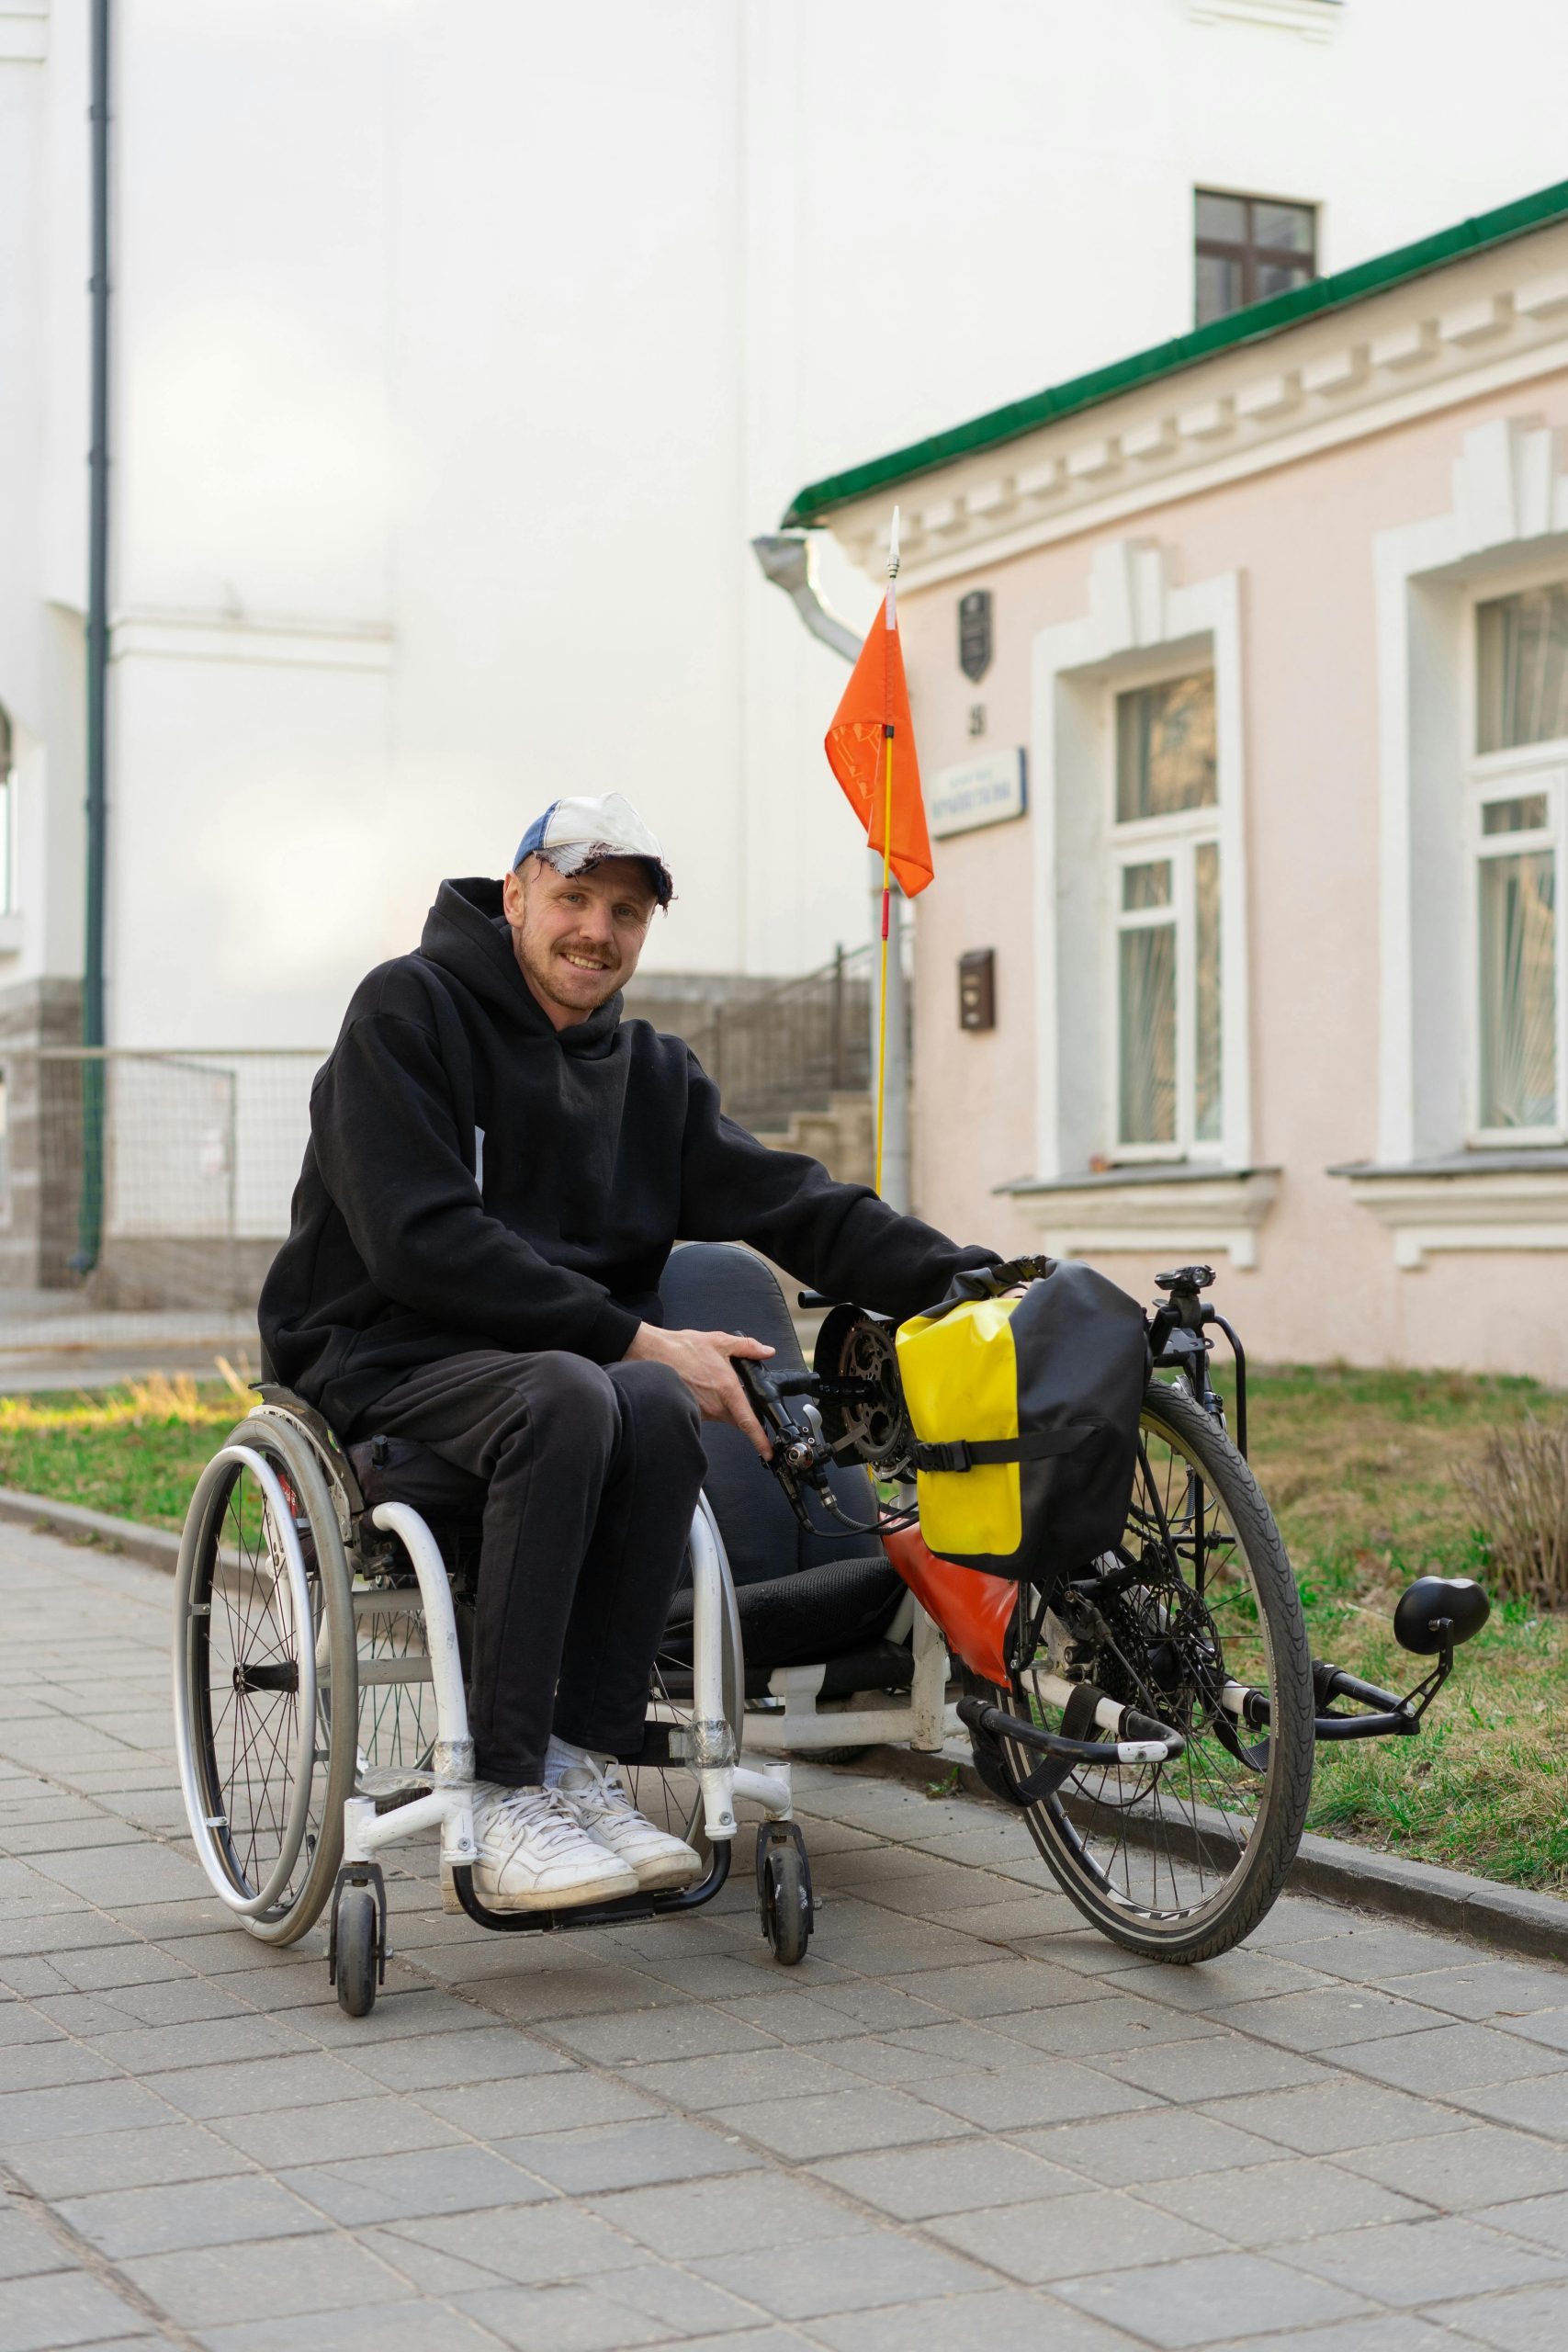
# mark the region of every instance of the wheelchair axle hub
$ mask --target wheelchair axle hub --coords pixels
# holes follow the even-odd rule
[[[231,1678],[234,1690],[241,1694],[261,1691],[282,1692],[297,1692],[299,1686],[299,1668],[296,1661],[256,1664],[242,1660],[234,1666]]]

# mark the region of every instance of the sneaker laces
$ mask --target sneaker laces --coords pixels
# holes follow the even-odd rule
[[[542,1857],[550,1858],[581,1844],[583,1827],[556,1788],[516,1789],[506,1792],[479,1807],[486,1833],[503,1830],[511,1834],[508,1851],[513,1852],[525,1842],[531,1842]]]
[[[575,1805],[589,1813],[612,1815],[620,1820],[644,1820],[619,1778],[618,1766],[614,1761],[602,1769],[591,1756],[569,1769],[570,1776],[584,1775],[581,1784],[567,1786],[568,1775],[563,1775],[562,1789]]]

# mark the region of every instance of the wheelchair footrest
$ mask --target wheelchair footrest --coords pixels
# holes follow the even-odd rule
[[[698,1907],[716,1895],[728,1879],[732,1846],[727,1841],[714,1845],[707,1871],[696,1884],[671,1893],[631,1895],[612,1903],[587,1905],[557,1910],[499,1912],[488,1907],[473,1890],[471,1865],[454,1866],[450,1881],[457,1907],[480,1925],[501,1933],[543,1932],[649,1920]],[[444,1872],[443,1900],[446,1902]]]

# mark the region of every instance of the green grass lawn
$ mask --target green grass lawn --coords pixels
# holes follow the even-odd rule
[[[1393,1690],[1408,1687],[1422,1669],[1393,1645],[1387,1624],[1399,1590],[1423,1570],[1486,1575],[1484,1551],[1454,1471],[1497,1424],[1563,1414],[1568,1402],[1527,1382],[1452,1374],[1284,1369],[1256,1372],[1250,1386],[1252,1463],[1285,1535],[1308,1611],[1314,1652]],[[1508,1602],[1467,1648],[1419,1738],[1321,1748],[1311,1825],[1321,1831],[1534,1888],[1568,1892],[1568,1612],[1545,1615]],[[177,1527],[199,1469],[250,1400],[223,1383],[154,1380],[105,1396],[0,1398],[0,1483],[164,1527]]]
[[[1562,1415],[1568,1401],[1526,1381],[1450,1374],[1315,1369],[1263,1371],[1249,1383],[1252,1466],[1281,1527],[1307,1609],[1314,1651],[1388,1689],[1409,1688],[1423,1668],[1394,1645],[1387,1625],[1399,1591],[1422,1571],[1487,1577],[1485,1548],[1455,1474],[1495,1426]],[[1568,1613],[1541,1614],[1519,1602],[1503,1602],[1458,1661],[1419,1737],[1319,1747],[1311,1824],[1314,1829],[1527,1887],[1568,1892]]]
[[[221,1381],[202,1384],[157,1376],[124,1389],[90,1395],[48,1394],[0,1398],[0,1486],[69,1501],[121,1518],[178,1530],[196,1479],[224,1435],[243,1417],[253,1398],[242,1388],[238,1394]]]

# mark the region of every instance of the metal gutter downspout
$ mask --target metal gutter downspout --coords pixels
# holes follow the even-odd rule
[[[89,458],[89,530],[86,649],[85,810],[86,817],[83,1041],[90,1048],[105,1045],[105,933],[107,825],[106,736],[107,666],[109,273],[109,123],[110,0],[91,0],[91,435]],[[105,1158],[105,1068],[101,1059],[84,1062],[83,1094],[84,1130],[83,1180],[75,1269],[85,1275],[98,1262],[102,1238]]]
[[[889,974],[883,1195],[893,1208],[907,1212],[910,1204],[910,1159],[908,1120],[908,1022],[903,966],[903,898],[896,887],[889,904]],[[764,576],[789,595],[808,632],[852,664],[859,656],[862,643],[852,629],[822,603],[815,582],[812,542],[805,533],[781,533],[755,537],[750,543]],[[871,937],[879,944],[881,921],[882,862],[874,853],[869,858],[871,887]],[[881,1028],[878,993],[874,982],[871,993],[871,1070],[875,1071]]]

